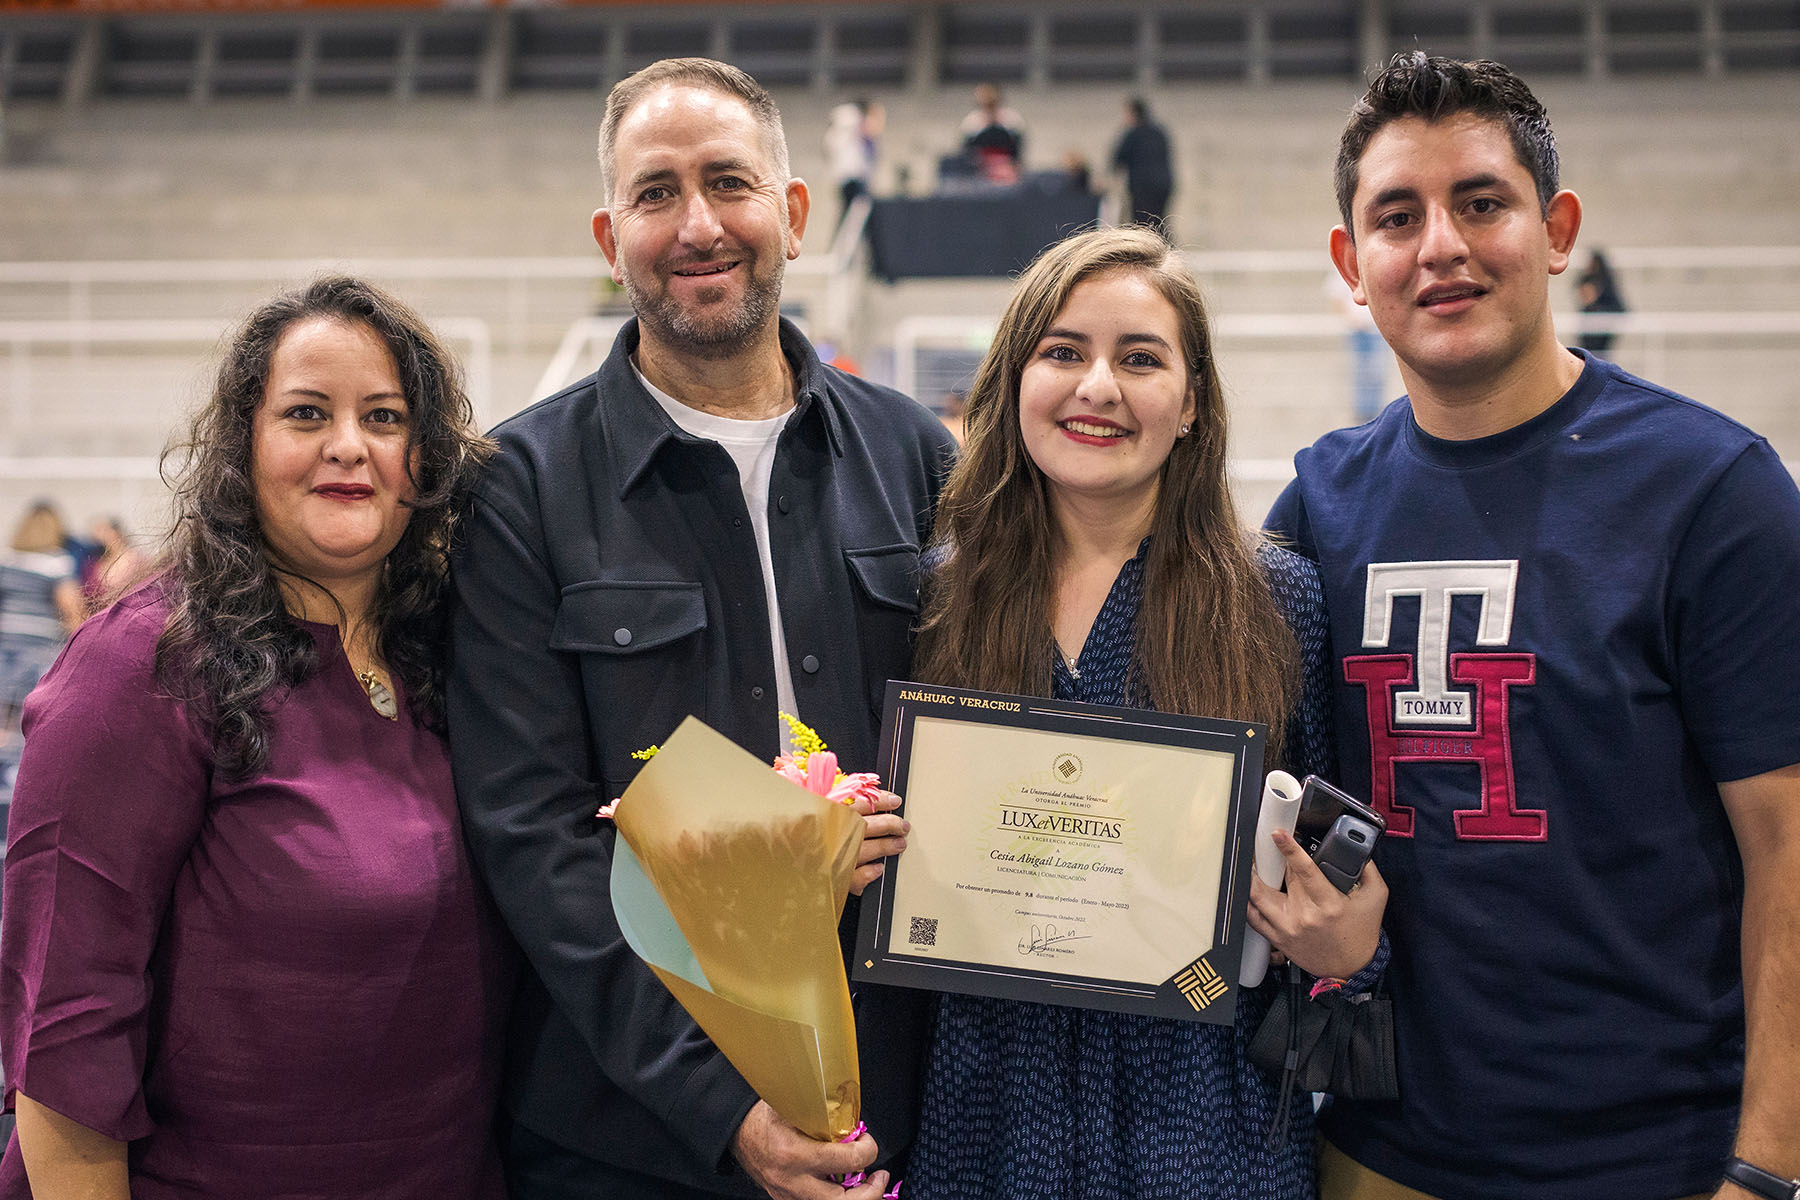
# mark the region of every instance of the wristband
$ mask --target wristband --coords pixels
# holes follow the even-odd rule
[[[1348,981],[1344,979],[1335,977],[1319,977],[1310,988],[1309,1000],[1316,1000],[1322,995],[1341,990]]]
[[[1733,1155],[1727,1161],[1724,1173],[1725,1180],[1767,1200],[1800,1200],[1800,1180],[1783,1177],[1749,1163]]]

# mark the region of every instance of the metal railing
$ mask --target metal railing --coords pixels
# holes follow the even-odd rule
[[[60,481],[155,481],[155,457],[131,453],[136,426],[122,419],[118,436],[89,438],[93,456],[79,454],[79,436],[35,437],[79,422],[66,389],[80,389],[83,370],[129,372],[132,354],[142,351],[145,387],[190,385],[236,313],[274,288],[325,270],[348,270],[432,299],[438,310],[457,313],[431,320],[465,357],[471,394],[486,425],[594,368],[625,318],[620,313],[589,314],[606,264],[592,255],[575,257],[318,260],[0,262],[0,481],[49,489]],[[1557,313],[1559,333],[1614,332],[1629,368],[1720,407],[1766,434],[1791,463],[1800,456],[1800,246],[1615,248],[1608,255],[1644,308],[1624,314]],[[1234,403],[1234,437],[1247,453],[1235,466],[1240,479],[1280,481],[1290,466],[1271,452],[1349,419],[1342,346],[1350,324],[1330,311],[1320,284],[1328,267],[1318,251],[1198,252],[1189,259],[1219,304],[1215,327]],[[869,286],[862,260],[867,203],[854,206],[826,251],[791,263],[790,294],[806,298],[805,325],[841,348],[868,323]],[[992,284],[969,291],[975,311],[964,316],[911,314],[847,347],[909,394],[919,394],[919,350],[944,344],[977,355],[991,337],[999,303]],[[104,412],[104,397],[82,396],[82,411]],[[1232,311],[1234,297],[1261,311]],[[883,292],[888,308],[905,291]]]

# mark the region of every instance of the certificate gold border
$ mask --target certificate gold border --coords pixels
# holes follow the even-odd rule
[[[1000,743],[1007,727],[1223,753],[1230,756],[1229,802],[1224,818],[1216,896],[1195,896],[1213,905],[1213,945],[1193,947],[1161,984],[1035,970],[1012,963],[965,960],[912,953],[894,939],[895,895],[907,870],[905,854],[890,860],[884,876],[871,885],[862,898],[854,976],[855,980],[1219,1023],[1234,1019],[1254,830],[1267,730],[1257,724],[893,681],[888,682],[880,761],[887,785],[905,797],[916,721],[927,716],[993,727]]]

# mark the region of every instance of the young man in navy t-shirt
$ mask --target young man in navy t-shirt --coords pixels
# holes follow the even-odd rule
[[[1268,523],[1321,565],[1331,615],[1343,780],[1388,818],[1379,861],[1392,890],[1388,921],[1401,1099],[1393,1103],[1336,1103],[1324,1117],[1323,1196],[1475,1200],[1788,1196],[1800,1171],[1800,901],[1800,493],[1767,441],[1718,413],[1558,344],[1551,319],[1548,279],[1567,268],[1582,216],[1579,198],[1559,188],[1556,149],[1545,112],[1520,79],[1495,63],[1461,63],[1414,53],[1393,60],[1353,111],[1339,151],[1336,188],[1344,223],[1331,232],[1333,262],[1396,354],[1409,393],[1365,427],[1332,433],[1296,457],[1297,474]]]

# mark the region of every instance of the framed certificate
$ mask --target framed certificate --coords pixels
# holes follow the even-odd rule
[[[1267,729],[1262,725],[889,681],[880,760],[885,786],[905,797],[901,814],[912,823],[907,848],[863,894],[854,978],[882,983],[1219,1023],[1233,1020]]]

